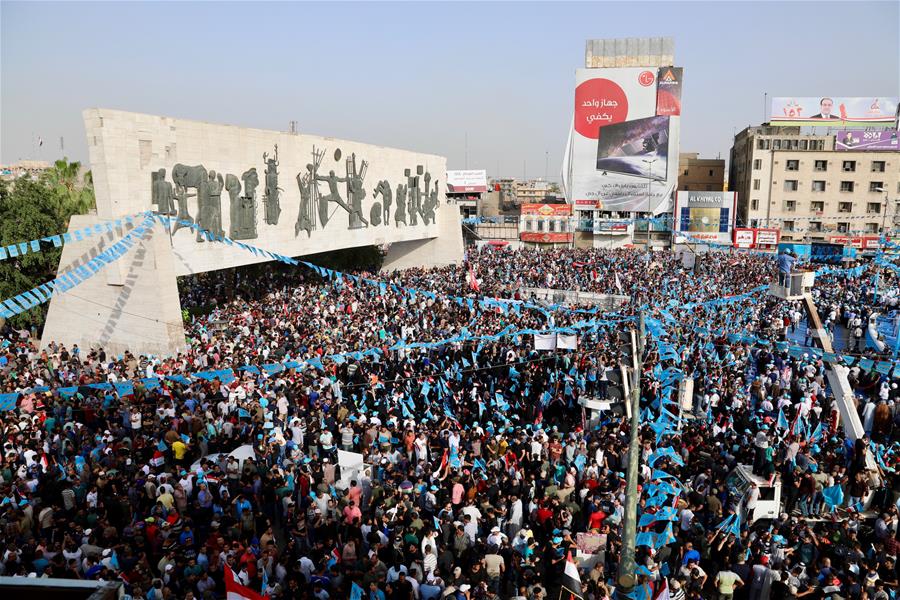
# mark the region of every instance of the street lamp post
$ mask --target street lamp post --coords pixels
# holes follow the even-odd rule
[[[647,213],[649,216],[651,209],[652,183],[652,164],[658,160],[654,158],[655,159],[641,159],[647,166],[648,193],[647,196]],[[646,244],[649,250],[650,232],[650,222],[646,221]]]

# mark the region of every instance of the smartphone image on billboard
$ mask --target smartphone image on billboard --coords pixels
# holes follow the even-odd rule
[[[666,179],[667,168],[669,116],[654,116],[600,127],[596,167],[598,171],[648,178],[661,181]]]

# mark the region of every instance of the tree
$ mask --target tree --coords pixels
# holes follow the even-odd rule
[[[0,247],[66,232],[70,215],[88,212],[95,206],[92,186],[77,183],[80,164],[57,160],[57,165],[36,181],[24,176],[11,183],[0,181]],[[49,243],[41,242],[41,252],[32,252],[0,261],[0,300],[8,299],[54,279],[56,276],[62,251]],[[46,315],[47,303],[29,310],[12,318],[9,323],[15,327],[42,326]]]
[[[52,201],[49,207],[53,210],[55,218],[63,222],[63,232],[68,226],[68,218],[74,214],[85,214],[95,209],[95,201],[92,176],[90,170],[80,177],[81,163],[77,161],[69,163],[66,156],[65,158],[55,161],[54,166],[43,173],[40,180],[53,194]]]

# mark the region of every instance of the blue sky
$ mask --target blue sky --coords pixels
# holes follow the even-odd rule
[[[449,168],[464,168],[468,135],[468,168],[486,168],[491,175],[541,177],[548,157],[550,177],[557,176],[573,107],[574,70],[583,64],[585,39],[638,36],[674,36],[676,63],[685,67],[681,150],[727,157],[734,130],[763,120],[763,94],[799,96],[898,95],[898,2],[434,3],[1,3],[0,12],[0,163],[25,158],[57,159],[61,135],[69,158],[88,160],[80,111],[97,106],[286,131],[289,120],[297,120],[301,131],[447,155]],[[43,149],[32,151],[37,135],[44,139]]]

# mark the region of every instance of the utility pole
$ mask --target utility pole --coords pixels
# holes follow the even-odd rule
[[[617,579],[617,595],[622,598],[633,589],[636,581],[635,545],[636,541],[639,465],[641,451],[640,444],[640,379],[645,341],[645,313],[641,311],[639,317],[639,326],[636,343],[633,341],[633,363],[631,405],[631,425],[626,478],[626,494],[622,542]]]
[[[468,135],[466,130],[464,140],[464,168],[468,170]]]

